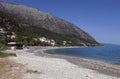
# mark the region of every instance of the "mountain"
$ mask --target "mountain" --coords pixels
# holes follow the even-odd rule
[[[21,36],[25,36],[29,35],[37,37],[46,37],[51,39],[55,39],[55,40],[60,42],[61,41],[70,41],[75,44],[78,45],[84,44],[89,45],[98,45],[100,44],[96,42],[96,40],[87,33],[73,24],[69,22],[54,16],[47,13],[45,13],[36,9],[32,8],[23,5],[9,4],[11,3],[0,2],[0,27],[3,27],[10,31],[17,33],[17,35]]]

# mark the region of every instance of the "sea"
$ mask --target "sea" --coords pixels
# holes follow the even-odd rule
[[[67,56],[71,56],[84,58],[89,59],[101,61],[112,64],[120,65],[120,45],[108,44],[104,44],[104,46],[89,47],[85,47],[73,48],[66,48],[54,49],[46,50],[45,52],[50,54],[54,54]]]

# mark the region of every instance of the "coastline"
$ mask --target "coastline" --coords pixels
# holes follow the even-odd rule
[[[118,77],[120,77],[120,65],[117,65],[105,62],[96,60],[81,58],[80,57],[68,56],[61,55],[51,54],[45,53],[46,50],[56,49],[65,48],[81,48],[79,47],[57,47],[53,48],[49,47],[44,47],[46,48],[41,48],[41,50],[39,51],[34,52],[35,55],[40,56],[52,58],[57,58],[64,59],[73,64],[77,65],[77,66],[89,69],[94,70],[100,73],[107,75]]]
[[[44,51],[49,49],[53,49],[55,48],[47,47],[48,48],[40,47],[33,47],[33,51],[29,51],[25,49],[23,50],[16,50],[15,52],[17,55],[17,57],[8,58],[11,60],[24,65],[27,72],[28,70],[35,71],[30,73],[25,73],[23,79],[62,79],[60,78],[65,79],[120,79],[120,66],[109,64],[102,62],[81,58],[66,56],[57,55],[53,55],[45,53],[44,52]]]

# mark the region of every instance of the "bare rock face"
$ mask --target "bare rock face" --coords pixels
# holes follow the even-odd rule
[[[17,24],[23,26],[27,26],[29,28],[30,26],[34,26],[34,28],[43,28],[52,32],[63,35],[74,36],[74,40],[76,40],[76,42],[81,43],[92,44],[96,44],[100,45],[95,41],[96,40],[87,33],[79,28],[73,24],[66,21],[57,17],[50,15],[50,14],[39,11],[36,9],[24,6],[25,5],[17,5],[8,3],[0,2],[0,12],[4,13],[8,15],[10,15]]]

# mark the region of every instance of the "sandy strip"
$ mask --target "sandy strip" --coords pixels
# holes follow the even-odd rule
[[[43,56],[36,56],[32,53],[30,53],[23,51],[17,51],[17,57],[15,57],[9,58],[12,60],[18,63],[19,63],[23,64],[26,68],[26,74],[25,74],[23,79],[120,79],[120,78],[106,75],[104,74],[99,73],[93,70],[81,67],[73,64],[64,59],[54,58],[50,58],[45,56],[41,57]]]
[[[0,79],[22,79],[23,76],[25,72],[24,67],[22,64],[19,64],[15,62],[8,60],[10,59],[4,58],[0,58]]]

